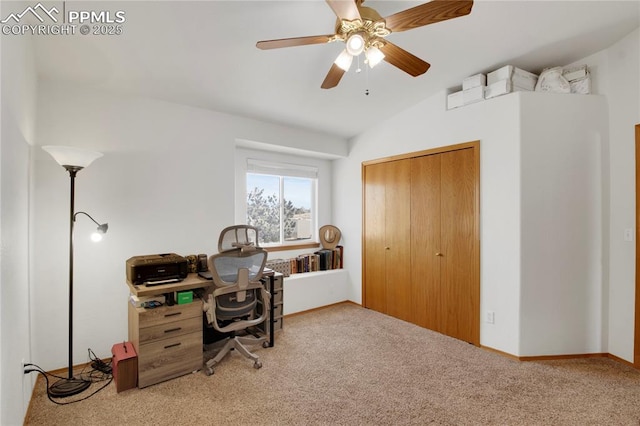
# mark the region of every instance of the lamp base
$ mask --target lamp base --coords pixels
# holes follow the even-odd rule
[[[90,386],[91,382],[82,379],[70,378],[62,379],[56,382],[50,386],[48,391],[50,396],[54,398],[62,398],[70,396],[75,395],[85,390]]]

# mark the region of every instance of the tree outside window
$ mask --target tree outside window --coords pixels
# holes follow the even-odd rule
[[[259,229],[260,244],[271,245],[284,244],[312,239],[315,219],[313,210],[314,204],[316,179],[301,177],[284,176],[256,173],[247,173],[246,177],[247,203],[247,224],[255,226]]]

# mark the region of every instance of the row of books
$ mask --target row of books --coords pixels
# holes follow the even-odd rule
[[[299,255],[298,257],[290,259],[290,274],[309,272],[330,270],[337,269],[342,269],[343,265],[343,246],[338,246],[334,249],[322,249],[313,253]]]

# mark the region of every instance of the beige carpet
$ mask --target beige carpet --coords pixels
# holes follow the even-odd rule
[[[519,362],[352,304],[340,305],[285,319],[285,330],[278,333],[275,348],[257,348],[264,365],[260,370],[253,369],[252,362],[235,353],[228,355],[209,378],[201,372],[142,389],[134,389],[117,394],[113,383],[93,397],[75,404],[58,406],[48,401],[42,381],[36,388],[27,425],[172,425],[193,424],[216,425],[596,425],[640,425],[640,371],[605,358],[537,362]]]

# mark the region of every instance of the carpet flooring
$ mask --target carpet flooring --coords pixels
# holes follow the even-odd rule
[[[520,362],[358,306],[346,303],[287,318],[273,348],[256,348],[264,367],[256,371],[251,362],[237,353],[230,353],[217,367],[213,376],[198,372],[142,389],[133,389],[117,394],[113,383],[87,400],[59,407],[47,399],[43,380],[38,380],[25,424],[38,425],[336,425],[640,425],[640,371],[606,358],[594,358],[532,362]]]

